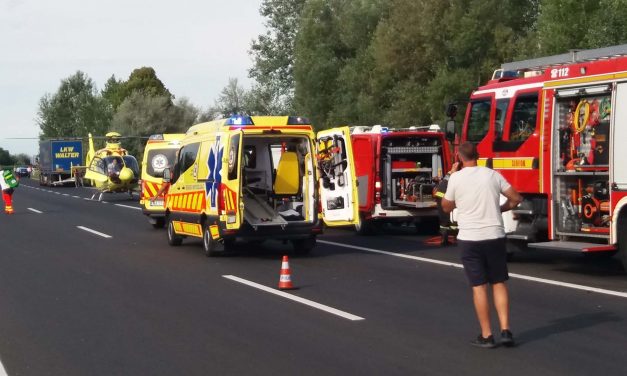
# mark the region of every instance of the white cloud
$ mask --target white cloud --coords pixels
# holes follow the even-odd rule
[[[100,89],[110,75],[126,79],[133,69],[143,66],[152,66],[161,80],[176,97],[188,97],[195,105],[204,106],[210,105],[231,77],[238,77],[243,84],[248,84],[247,74],[251,61],[248,51],[252,39],[263,31],[263,20],[258,12],[261,0],[116,0],[104,1],[82,0],[0,0],[0,147],[7,149],[12,153],[37,153],[36,140],[6,140],[10,137],[37,137],[39,129],[35,122],[39,100],[44,94],[56,91],[61,80],[81,70],[94,80]]]

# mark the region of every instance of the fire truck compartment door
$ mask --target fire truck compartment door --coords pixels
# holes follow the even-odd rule
[[[349,128],[343,127],[321,131],[316,135],[316,153],[319,172],[319,186],[322,214],[324,222],[329,226],[355,225],[359,219],[359,208],[357,182]]]
[[[627,147],[623,144],[627,138],[627,83],[619,83],[617,86],[615,101],[612,107],[614,119],[612,123],[614,125],[611,140],[612,157],[611,161],[612,177],[612,181],[617,185],[618,189],[627,190]]]

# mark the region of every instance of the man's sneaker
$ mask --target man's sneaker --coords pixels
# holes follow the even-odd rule
[[[512,332],[511,331],[506,329],[501,331],[501,343],[502,345],[507,347],[511,347],[515,345],[515,341],[514,341]]]
[[[496,344],[493,336],[491,335],[485,339],[480,333],[476,340],[471,341],[471,345],[483,348],[492,348],[496,347]]]

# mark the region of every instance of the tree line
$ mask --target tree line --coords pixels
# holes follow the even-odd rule
[[[474,88],[486,82],[500,63],[571,51],[627,43],[627,0],[263,0],[260,10],[267,30],[252,41],[249,52],[254,62],[248,74],[254,82],[251,88],[243,88],[235,78],[230,78],[214,103],[204,110],[194,105],[186,98],[175,99],[151,67],[136,68],[125,81],[111,76],[101,91],[85,73],[79,72],[63,80],[56,93],[43,96],[40,101],[38,119],[42,138],[84,136],[89,132],[101,135],[113,129],[127,136],[147,136],[154,133],[183,132],[192,124],[236,113],[257,114],[291,114],[307,116],[318,129],[347,124],[360,125],[383,124],[402,127],[442,122],[446,103],[463,102]],[[133,153],[140,154],[143,140],[124,142]]]

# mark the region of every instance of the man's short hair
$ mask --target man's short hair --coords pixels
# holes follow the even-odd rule
[[[476,160],[480,157],[477,150],[476,145],[470,142],[463,142],[459,147],[458,151],[462,159],[466,161]]]

